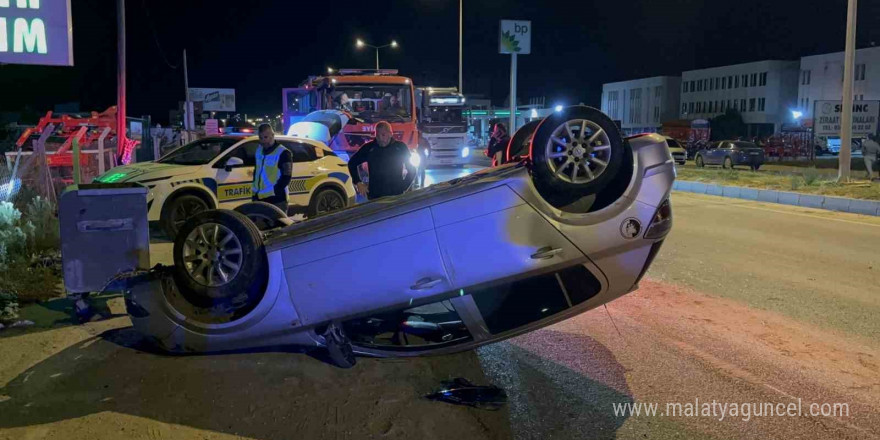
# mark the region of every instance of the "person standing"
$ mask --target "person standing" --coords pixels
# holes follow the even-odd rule
[[[880,166],[880,143],[877,142],[878,136],[874,134],[870,134],[867,139],[862,142],[862,147],[863,157],[869,181],[870,180],[874,180],[873,171],[875,166]]]
[[[269,203],[276,206],[287,214],[288,210],[288,188],[292,175],[292,153],[286,148],[276,142],[274,132],[269,124],[261,124],[258,128],[259,146],[256,152],[256,160],[252,185],[252,200]]]
[[[348,167],[358,194],[366,197],[371,200],[382,197],[399,195],[405,192],[416,177],[416,167],[410,163],[411,154],[407,145],[392,138],[392,126],[387,122],[383,121],[376,124],[376,132],[375,139],[363,145],[349,160]],[[358,171],[358,167],[366,162],[369,185],[363,182]]]
[[[496,123],[489,141],[487,154],[492,160],[492,166],[497,166],[502,164],[510,139],[507,129],[502,123]]]

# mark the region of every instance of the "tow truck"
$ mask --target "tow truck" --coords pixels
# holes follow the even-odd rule
[[[451,165],[460,166],[469,162],[471,152],[467,142],[467,121],[463,115],[466,98],[455,88],[420,87],[416,89],[416,101],[418,105],[419,129],[424,140],[429,145],[428,155],[426,159],[428,167],[439,165]]]

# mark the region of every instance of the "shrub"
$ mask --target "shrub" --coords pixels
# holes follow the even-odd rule
[[[20,226],[21,213],[10,202],[0,202],[0,269],[4,268],[11,262],[24,255],[27,249],[27,234]]]
[[[37,253],[56,250],[60,248],[60,237],[59,222],[56,216],[55,205],[48,200],[36,195],[25,207],[23,217],[29,226],[26,228],[28,235],[28,250],[32,253]]]
[[[804,170],[803,174],[803,178],[804,182],[807,186],[811,186],[817,183],[820,179],[821,175],[815,167],[811,167]]]
[[[13,320],[17,318],[19,310],[18,298],[14,293],[8,292],[0,291],[0,321],[7,320]]]

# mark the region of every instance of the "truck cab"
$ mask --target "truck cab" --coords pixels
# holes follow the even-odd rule
[[[427,157],[422,159],[427,161],[427,167],[438,166],[450,166],[463,165],[469,162],[471,152],[468,146],[468,125],[467,120],[463,113],[466,101],[463,95],[455,88],[444,88],[426,87],[416,89],[416,100],[418,107],[419,127],[423,140],[428,146]]]

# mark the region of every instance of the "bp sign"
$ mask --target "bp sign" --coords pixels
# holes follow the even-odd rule
[[[530,54],[531,28],[531,21],[501,20],[500,33],[500,42],[499,53],[504,54]]]
[[[841,101],[820,101],[815,101],[814,114],[814,124],[815,136],[822,137],[832,137],[840,135],[840,119],[842,106]],[[878,125],[878,116],[880,116],[880,101],[855,101],[853,104],[853,112],[852,137],[864,137],[868,134],[877,133]]]
[[[67,66],[73,66],[72,32],[70,0],[0,0],[0,64],[21,64]]]

